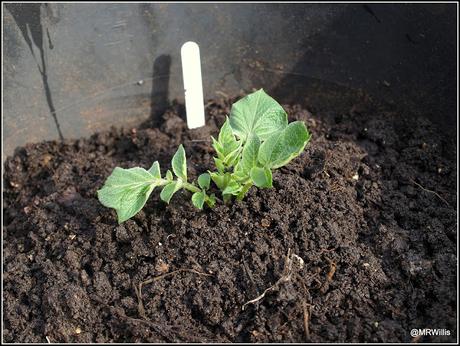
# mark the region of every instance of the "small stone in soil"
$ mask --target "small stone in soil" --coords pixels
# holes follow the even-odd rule
[[[271,224],[269,220],[265,218],[261,220],[261,226],[265,228],[266,228],[270,227],[270,223]]]

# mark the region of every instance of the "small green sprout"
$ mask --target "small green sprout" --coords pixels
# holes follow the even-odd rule
[[[287,115],[282,106],[261,89],[233,103],[230,115],[221,128],[217,139],[212,138],[212,145],[216,152],[214,159],[216,170],[201,174],[195,182],[188,182],[185,150],[181,144],[171,161],[172,173],[169,169],[162,179],[159,162],[155,161],[149,171],[139,167],[127,169],[116,167],[101,189],[97,191],[99,201],[105,206],[116,210],[119,224],[129,219],[142,209],[153,190],[157,187],[162,187],[160,198],[168,204],[177,191],[184,189],[192,193],[191,199],[194,206],[201,210],[205,204],[212,208],[216,202],[215,194],[210,194],[211,180],[220,191],[225,204],[233,198],[241,201],[253,185],[259,188],[272,188],[272,171],[285,165],[302,152],[311,137],[304,123],[300,121],[288,123]]]

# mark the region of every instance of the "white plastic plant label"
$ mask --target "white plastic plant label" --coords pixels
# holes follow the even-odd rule
[[[184,84],[185,100],[187,123],[189,129],[192,129],[204,126],[205,122],[204,103],[202,82],[201,67],[199,46],[194,42],[190,41],[183,44],[181,50],[181,54],[183,77]]]

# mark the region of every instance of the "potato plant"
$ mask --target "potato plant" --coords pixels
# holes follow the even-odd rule
[[[127,169],[116,167],[103,186],[97,193],[100,202],[105,206],[116,210],[119,224],[126,221],[140,211],[155,188],[161,188],[160,198],[168,204],[177,191],[184,189],[192,193],[191,200],[195,208],[202,209],[206,205],[212,208],[216,202],[216,195],[210,192],[212,182],[219,190],[225,203],[233,199],[242,200],[251,187],[266,188],[272,187],[272,171],[285,165],[302,152],[310,139],[310,135],[303,121],[288,122],[287,114],[280,104],[261,89],[244,97],[232,105],[230,115],[221,128],[217,139],[212,137],[212,145],[216,152],[214,159],[216,170],[203,173],[198,177],[196,182],[188,181],[185,149],[181,144],[171,161],[172,170],[167,170],[163,177],[157,160],[148,170],[138,167]]]

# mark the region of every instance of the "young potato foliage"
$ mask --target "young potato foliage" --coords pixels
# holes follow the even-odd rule
[[[229,116],[221,128],[217,139],[212,137],[212,145],[216,152],[214,159],[216,171],[209,171],[200,175],[196,182],[188,182],[186,156],[184,148],[181,144],[171,161],[172,173],[169,169],[162,178],[159,162],[155,161],[149,171],[139,167],[124,169],[117,166],[97,193],[99,201],[105,206],[116,210],[119,224],[124,222],[138,213],[144,206],[154,188],[161,188],[160,198],[168,204],[174,194],[182,189],[192,192],[191,201],[196,208],[201,209],[206,205],[212,208],[216,202],[215,195],[209,193],[211,182],[221,191],[223,202],[228,202],[234,197],[238,200],[242,200],[251,187],[270,188],[273,184],[272,171],[287,164],[304,150],[311,137],[304,123],[300,121],[289,123],[287,115],[283,108],[261,89],[233,103]]]

